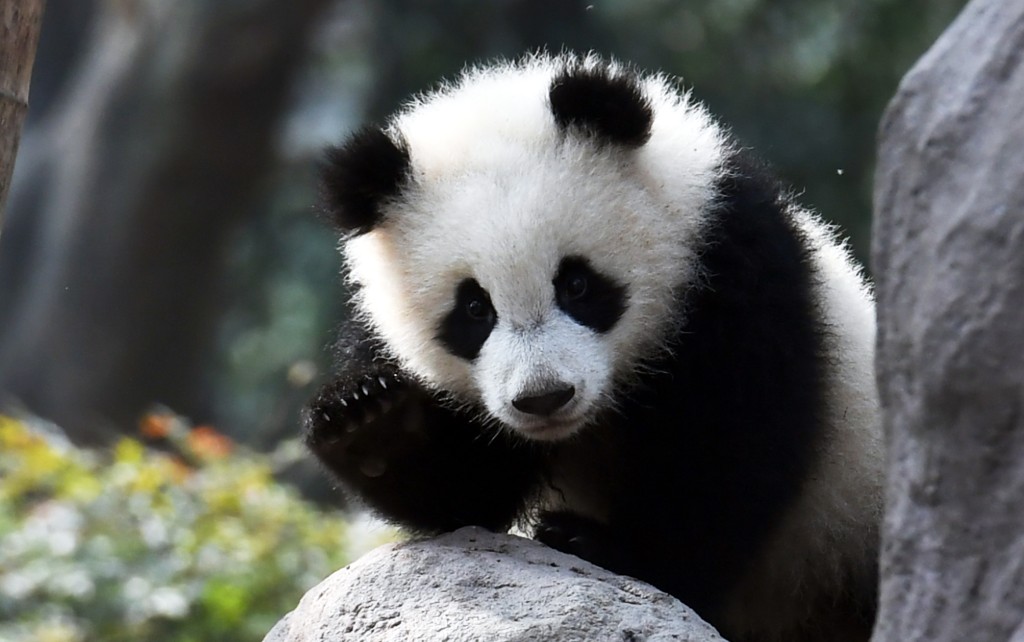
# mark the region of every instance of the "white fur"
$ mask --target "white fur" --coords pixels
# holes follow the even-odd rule
[[[404,139],[411,150],[413,189],[387,207],[384,224],[347,242],[345,250],[352,279],[361,286],[357,305],[407,369],[429,386],[452,393],[458,399],[483,402],[491,416],[535,439],[556,439],[572,433],[609,402],[615,383],[627,380],[640,359],[659,349],[674,319],[675,288],[694,282],[696,230],[713,199],[714,180],[725,151],[722,133],[706,112],[662,78],[649,76],[641,85],[655,112],[650,142],[637,150],[608,146],[599,149],[591,143],[562,136],[546,102],[550,83],[561,62],[539,56],[526,62],[469,71],[461,81],[417,100],[391,122],[391,135]],[[628,284],[628,305],[624,316],[609,333],[600,335],[572,321],[555,304],[551,282],[561,258],[573,254],[587,257],[595,269]],[[490,295],[499,321],[477,359],[471,363],[448,353],[435,338],[439,323],[452,307],[455,283],[474,277]],[[545,422],[513,409],[511,400],[554,379],[573,385],[577,392],[571,403]]]

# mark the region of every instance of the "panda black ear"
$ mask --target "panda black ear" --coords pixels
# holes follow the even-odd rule
[[[571,63],[553,78],[549,91],[549,100],[552,112],[559,127],[565,130],[575,128],[600,140],[630,147],[640,147],[650,138],[654,111],[633,75],[621,72],[614,73],[607,65],[584,66],[578,63]]]
[[[382,220],[382,202],[397,195],[410,178],[411,162],[409,151],[404,142],[396,142],[378,127],[366,127],[355,133],[341,146],[327,148],[321,168],[321,194],[322,208],[332,221],[340,230],[353,236],[368,232]]]

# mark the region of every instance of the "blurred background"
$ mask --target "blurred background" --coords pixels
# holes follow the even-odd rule
[[[867,255],[874,134],[883,108],[902,74],[959,10],[963,0],[864,0],[842,4],[826,0],[445,0],[49,0],[31,87],[31,104],[0,244],[0,390],[5,404],[54,420],[78,443],[105,444],[120,432],[135,431],[140,415],[156,403],[262,448],[296,432],[298,407],[328,368],[326,348],[343,307],[334,236],[314,217],[315,165],[321,149],[364,121],[380,121],[406,97],[474,61],[519,55],[534,48],[594,50],[679,76],[747,144],[769,160],[806,202],[843,227],[861,258]]]
[[[77,464],[27,449],[24,434],[0,422],[0,449],[22,444],[24,459],[0,461],[0,473],[83,468],[93,481],[67,480],[70,496],[92,487],[92,501],[125,476],[94,482],[106,470],[145,461],[123,438],[143,433],[168,441],[189,434],[190,455],[173,460],[191,469],[207,455],[222,453],[220,435],[256,454],[269,452],[298,433],[298,408],[330,370],[327,347],[344,308],[333,233],[314,216],[316,164],[322,149],[365,121],[380,121],[408,96],[476,61],[515,56],[536,48],[592,50],[678,76],[748,145],[767,158],[808,204],[845,229],[859,258],[867,257],[875,134],[882,110],[904,72],[957,14],[963,0],[407,0],[48,0],[31,89],[31,102],[0,242],[0,413],[47,420],[48,441],[65,458],[77,446],[112,450],[99,465],[91,454]],[[53,531],[52,499],[62,497],[46,475],[0,491],[0,532],[8,557],[0,556],[0,621],[11,616],[43,581],[11,572],[28,564],[13,554],[30,518],[46,504],[49,518],[31,528]],[[109,576],[142,578],[134,590],[157,606],[130,620],[137,625],[148,617],[180,618],[202,600],[220,625],[247,618],[253,607],[230,588],[243,580],[201,581],[187,591],[184,612],[145,571],[120,570]],[[302,483],[308,496],[338,503],[327,479],[308,474]],[[300,584],[341,562],[333,557],[311,561]],[[179,541],[168,535],[139,545],[158,552]],[[177,468],[159,468],[163,491],[177,483]],[[167,522],[189,511],[155,502]],[[38,559],[51,560],[70,549],[58,542]],[[282,611],[267,605],[257,630]],[[149,514],[122,528],[144,531]],[[101,639],[136,639],[114,628]],[[83,527],[72,519],[70,529],[81,544]],[[23,639],[40,639],[38,630],[22,627]],[[46,595],[72,595],[81,582]],[[14,639],[14,629],[0,629],[0,640]],[[39,478],[52,485],[40,495]],[[277,570],[287,576],[295,560]],[[224,494],[251,492],[230,486]]]

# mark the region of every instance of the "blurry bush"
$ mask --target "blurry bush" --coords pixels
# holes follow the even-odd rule
[[[273,472],[293,460],[300,449],[296,442],[286,442],[268,456],[248,453],[208,426],[191,427],[172,413],[149,413],[140,426],[143,436],[160,444],[157,451],[132,438],[121,439],[110,452],[75,448],[53,428],[0,415],[0,641],[15,642],[128,641],[132,640],[191,641],[216,639],[222,642],[260,639],[308,588],[349,560],[354,548],[369,545],[335,513],[325,513],[299,498],[292,489],[274,482]],[[379,531],[371,536],[382,542],[389,534]]]

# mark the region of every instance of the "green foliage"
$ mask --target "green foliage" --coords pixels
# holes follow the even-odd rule
[[[313,183],[305,172],[299,176],[285,172],[276,190],[258,215],[246,222],[227,255],[231,297],[221,319],[216,365],[211,382],[220,425],[234,437],[264,448],[296,433],[295,422],[303,403],[313,394],[314,384],[326,370],[331,329],[341,316],[344,299],[334,233],[308,210],[316,197],[308,191]]]
[[[160,640],[170,642],[252,640],[261,638],[283,614],[294,608],[304,591],[348,561],[349,529],[340,517],[319,511],[272,477],[276,465],[294,457],[288,444],[268,456],[242,452],[230,441],[208,427],[191,427],[172,415],[149,415],[141,425],[145,436],[160,439],[170,452],[155,452],[134,439],[123,439],[109,452],[84,451],[17,420],[0,416],[0,640],[7,642],[43,642]]]

